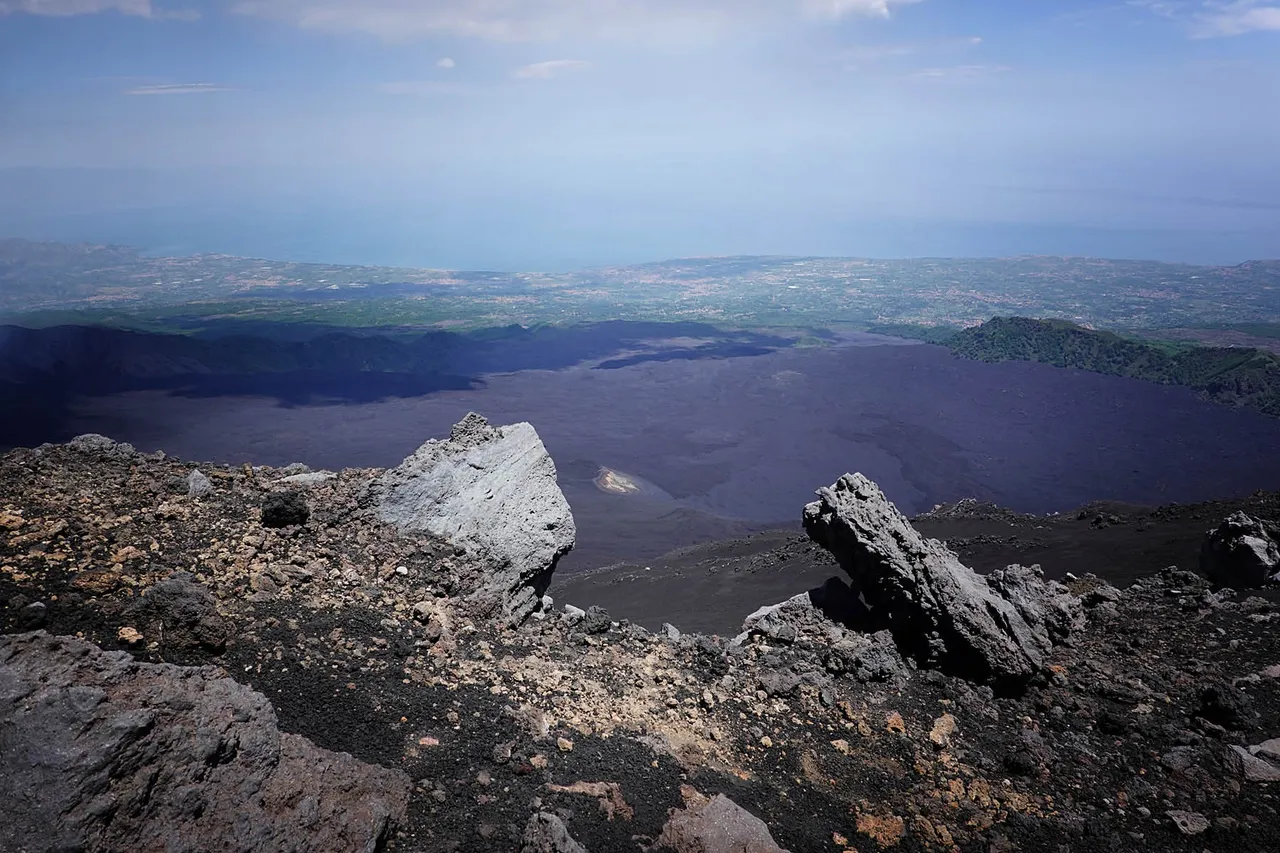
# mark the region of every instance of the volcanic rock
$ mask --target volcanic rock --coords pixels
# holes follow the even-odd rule
[[[533,427],[528,422],[494,428],[481,416],[472,412],[452,428],[450,439],[428,441],[396,468],[385,473],[376,483],[379,519],[403,530],[425,532],[460,546],[485,565],[483,573],[470,579],[467,601],[480,615],[503,616],[513,623],[521,623],[539,607],[557,561],[573,547],[576,531],[570,508],[556,481],[556,467]]]
[[[1254,517],[1238,511],[1230,515],[1216,528],[1207,532],[1201,548],[1200,569],[1213,583],[1238,589],[1256,588],[1270,582],[1280,581],[1280,547],[1276,541],[1274,528]]]
[[[1280,782],[1280,759],[1273,761],[1266,760],[1262,754],[1255,754],[1251,751],[1236,745],[1231,745],[1227,756],[1228,762],[1246,781],[1257,782]]]
[[[554,814],[540,811],[532,816],[526,826],[522,842],[521,853],[587,853],[586,849],[571,837],[562,820]]]
[[[279,733],[273,708],[264,696],[219,675],[216,669],[137,663],[125,652],[105,652],[88,642],[38,632],[0,637],[0,849],[33,852],[73,850],[260,851],[375,851],[405,814],[411,781],[401,772],[362,764],[348,755],[320,750],[301,736]]]
[[[316,486],[334,479],[337,475],[333,472],[323,471],[313,472],[308,471],[300,473],[293,474],[280,478],[277,482],[283,484],[304,488]]]
[[[592,634],[606,633],[610,628],[612,623],[608,612],[601,607],[593,605],[587,609],[581,621],[580,626],[585,633]]]
[[[192,471],[188,476],[186,485],[188,497],[197,498],[202,497],[213,491],[212,483],[206,475],[197,469]]]
[[[297,490],[269,493],[263,500],[261,512],[261,520],[264,527],[279,528],[305,524],[311,515],[303,494]]]
[[[124,460],[136,456],[137,452],[132,444],[117,442],[103,435],[90,433],[77,436],[66,443],[68,447],[84,453],[116,460]]]
[[[846,474],[831,486],[818,490],[819,500],[805,506],[804,524],[809,536],[831,552],[853,581],[853,588],[868,605],[870,626],[890,629],[899,648],[915,657],[922,665],[936,667],[975,681],[1023,682],[1041,667],[1046,653],[1077,622],[1079,607],[1070,603],[1059,585],[1045,582],[1034,569],[1010,569],[996,578],[995,590],[942,543],[919,535],[874,483],[861,474]]]
[[[149,587],[135,603],[125,610],[124,617],[138,627],[144,635],[163,638],[161,643],[165,650],[186,651],[201,649],[217,653],[224,648],[232,632],[231,623],[219,613],[215,598],[188,573],[179,572]]]
[[[682,786],[682,793],[687,807],[681,810],[672,810],[661,834],[650,849],[671,849],[679,853],[787,853],[774,840],[766,824],[722,794],[707,799],[689,786]]]

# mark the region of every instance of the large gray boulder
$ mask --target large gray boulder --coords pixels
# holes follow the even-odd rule
[[[1207,532],[1202,544],[1199,563],[1201,571],[1214,583],[1238,589],[1254,588],[1280,580],[1280,548],[1277,544],[1274,529],[1259,519],[1237,510],[1216,528]]]
[[[248,853],[376,851],[405,815],[411,783],[405,773],[361,763],[345,753],[326,752],[300,736],[279,732],[273,708],[265,697],[207,667],[192,668],[136,662],[124,652],[106,652],[82,640],[39,633],[0,636],[0,849],[28,853],[63,851],[165,850],[169,853],[226,850]]]
[[[921,536],[872,481],[860,474],[846,474],[833,485],[818,490],[819,500],[806,506],[803,523],[810,537],[830,551],[852,579],[853,592],[866,602],[868,627],[890,629],[899,648],[925,666],[936,667],[975,681],[1004,683],[1024,681],[1041,667],[1045,654],[1080,622],[1080,604],[1058,584],[1044,581],[1038,570],[1012,567],[997,576],[995,589],[968,567],[941,542]]]
[[[428,533],[463,547],[483,571],[468,580],[467,601],[479,615],[502,616],[518,624],[538,609],[557,561],[573,547],[576,530],[570,508],[557,483],[555,465],[533,427],[528,422],[494,428],[481,416],[472,412],[452,428],[450,439],[428,441],[396,468],[385,473],[376,484],[379,518],[401,529]]]

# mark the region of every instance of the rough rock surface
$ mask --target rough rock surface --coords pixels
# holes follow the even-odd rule
[[[1039,669],[1052,646],[1078,619],[1078,604],[1073,604],[1058,584],[1047,583],[1031,569],[1010,569],[997,581],[995,590],[943,544],[920,535],[871,480],[860,474],[846,474],[833,485],[818,490],[819,500],[805,506],[804,527],[812,538],[829,550],[853,580],[853,590],[867,604],[869,625],[889,628],[900,648],[926,666],[934,666],[976,681],[1023,682]],[[1012,598],[1001,597],[999,590],[1007,590]]]
[[[215,669],[139,663],[123,652],[107,653],[87,642],[40,633],[0,636],[0,848],[9,851],[123,850],[208,851],[375,851],[405,814],[410,782],[402,772],[362,764],[348,755],[322,751],[300,736],[279,733],[272,707],[264,696],[217,674]]]
[[[197,498],[202,497],[210,493],[213,489],[212,483],[206,475],[197,469],[192,471],[187,478],[187,493],[188,497]]]
[[[214,595],[197,583],[189,573],[179,572],[147,588],[137,600],[124,611],[124,618],[146,637],[154,638],[157,646],[167,652],[183,652],[199,649],[215,652],[222,651],[232,634],[232,623],[219,613]]]
[[[67,443],[68,447],[84,453],[111,458],[117,460],[126,460],[139,454],[130,443],[117,442],[105,436],[94,433],[89,433],[74,437]]]
[[[311,514],[305,498],[299,490],[292,489],[285,491],[268,494],[263,501],[261,512],[261,521],[264,527],[279,528],[306,524]]]
[[[501,615],[513,622],[521,622],[538,609],[557,561],[573,547],[576,531],[570,508],[556,481],[556,467],[533,427],[528,422],[493,428],[482,416],[472,413],[454,426],[449,440],[429,440],[398,467],[387,472],[377,484],[379,519],[404,530],[425,532],[456,544],[488,565],[468,597],[475,610],[486,615]]]
[[[1200,569],[1213,583],[1239,589],[1257,588],[1271,582],[1280,581],[1280,548],[1274,536],[1275,531],[1262,521],[1243,512],[1235,512],[1215,528],[1207,532],[1202,547],[1200,558]]]
[[[787,853],[774,840],[767,826],[759,819],[722,794],[708,798],[686,785],[681,791],[686,803],[685,809],[673,810],[654,847],[673,850],[677,853]]]
[[[1006,692],[900,662],[891,634],[859,631],[827,615],[857,600],[843,581],[785,609],[793,641],[760,630],[732,643],[680,629],[652,634],[621,618],[599,635],[586,632],[579,617],[531,620],[518,628],[476,618],[459,605],[488,567],[436,538],[382,524],[369,500],[379,469],[347,469],[308,490],[309,523],[271,530],[260,525],[260,505],[289,469],[201,464],[216,490],[197,500],[180,489],[193,465],[158,454],[124,455],[54,445],[0,455],[0,633],[21,631],[34,611],[51,631],[126,651],[140,662],[174,661],[167,644],[137,638],[130,606],[180,571],[212,594],[234,634],[221,652],[197,645],[184,653],[270,698],[281,730],[415,779],[406,816],[385,853],[512,853],[521,849],[531,814],[554,814],[577,843],[592,853],[640,853],[662,834],[672,809],[687,809],[681,786],[693,785],[709,799],[722,794],[765,823],[777,845],[793,851],[924,853],[1111,851],[1274,853],[1280,849],[1280,803],[1272,774],[1280,735],[1280,590],[1219,591],[1191,570],[1142,571],[1097,554],[1074,562],[1066,588],[1085,607],[1089,626],[1053,648],[1025,690]],[[1193,518],[1188,559],[1193,565],[1204,529],[1238,507],[1234,503],[1174,508],[1179,518]],[[1280,496],[1266,495],[1242,504],[1264,521],[1280,522]],[[1167,812],[1201,813],[1211,826],[1201,835],[1183,835]],[[718,571],[744,575],[760,554],[727,553]],[[872,680],[865,674],[897,659],[907,676]],[[26,791],[35,772],[28,766],[16,784]],[[1126,579],[1121,591],[1102,579]],[[0,784],[15,785],[2,767]]]
[[[526,826],[522,841],[521,853],[589,853],[584,847],[571,837],[563,821],[556,815],[540,811],[532,816]]]

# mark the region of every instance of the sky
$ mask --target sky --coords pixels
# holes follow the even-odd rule
[[[0,234],[132,243],[157,252],[219,251],[310,260],[500,269],[552,269],[717,254],[930,255],[1085,254],[1220,263],[1280,255],[1280,0],[424,0],[0,0]]]

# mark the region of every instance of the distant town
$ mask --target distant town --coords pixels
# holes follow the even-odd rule
[[[688,259],[563,273],[459,271],[286,262],[217,255],[154,258],[124,247],[51,243],[0,239],[0,320],[26,325],[78,322],[180,328],[205,321],[302,322],[340,326],[478,328],[513,324],[558,324],[615,319],[668,321],[695,320],[729,326],[805,328],[867,328],[883,325],[964,327],[1002,314],[1058,318],[1093,327],[1121,330],[1175,330],[1182,337],[1245,345],[1273,344],[1280,319],[1280,261],[1258,261],[1223,268],[1141,261],[1036,256],[992,259],[882,260],[803,257],[736,257]]]

